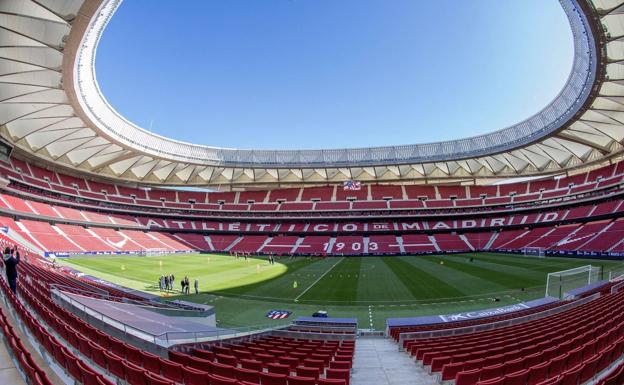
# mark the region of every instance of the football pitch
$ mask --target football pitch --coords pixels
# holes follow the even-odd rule
[[[128,256],[89,256],[60,259],[59,264],[72,267],[85,273],[120,285],[177,299],[181,299],[215,306],[219,327],[273,326],[287,322],[298,316],[308,316],[318,310],[325,310],[333,317],[357,317],[360,328],[385,329],[385,318],[449,313],[489,308],[519,302],[544,296],[547,273],[590,264],[603,268],[605,280],[610,270],[624,272],[624,264],[620,261],[562,258],[539,258],[490,253],[386,257],[330,257],[324,258],[288,257],[278,258],[273,266],[264,258],[237,259],[231,256],[214,254],[184,254],[148,257]],[[160,292],[157,279],[164,274],[175,274],[175,290],[170,293]],[[180,295],[180,280],[186,275],[190,278],[192,293],[194,280],[198,279],[200,294]],[[289,319],[274,321],[265,317],[269,310],[287,310],[293,313]]]

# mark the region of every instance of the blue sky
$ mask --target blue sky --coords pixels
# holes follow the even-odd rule
[[[566,18],[557,0],[435,0],[197,0],[179,1],[125,0],[103,34],[97,55],[96,68],[99,85],[110,104],[133,122],[156,133],[184,141],[224,147],[277,149],[354,147],[429,142],[470,136],[506,127],[534,114],[559,93],[570,71],[573,53],[572,38]]]

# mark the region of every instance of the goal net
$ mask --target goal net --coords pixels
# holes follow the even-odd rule
[[[610,281],[619,281],[624,280],[624,266],[620,265],[613,268],[608,272],[608,277]]]
[[[139,255],[147,257],[169,254],[170,252],[169,250],[162,248],[147,248],[149,249],[144,249],[139,252]]]
[[[523,255],[526,256],[532,257],[545,258],[545,249],[540,247],[525,247],[523,250]]]
[[[600,269],[601,268],[589,265],[584,266],[556,272],[549,273],[547,276],[546,291],[545,295],[556,298],[563,299],[567,298],[571,290],[595,283],[600,280]]]

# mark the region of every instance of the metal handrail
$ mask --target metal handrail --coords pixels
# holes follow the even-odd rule
[[[624,280],[616,284],[614,284],[611,288],[611,294],[613,294],[618,293],[623,287],[624,289]]]
[[[75,300],[58,289],[54,288],[50,292],[61,300],[91,317],[112,326],[121,331],[126,335],[131,335],[152,342],[156,344],[164,342],[168,343],[199,342],[244,336],[261,332],[277,330],[285,325],[275,326],[265,326],[261,325],[245,327],[224,329],[210,329],[186,332],[180,331],[169,331],[161,333],[151,333],[132,326],[108,316],[82,303]]]
[[[191,311],[192,310],[201,310],[200,308],[182,304],[178,305],[168,301],[160,302],[145,300],[139,300],[126,297],[115,296],[103,289],[94,286],[93,289],[102,293],[94,293],[93,291],[85,290],[61,284],[50,284],[51,289],[57,289],[61,291],[69,292],[93,298],[94,294],[100,295],[106,300],[131,304],[144,307],[149,307],[170,309]]]

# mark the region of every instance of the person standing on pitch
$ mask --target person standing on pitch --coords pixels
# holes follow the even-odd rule
[[[199,294],[198,287],[198,281],[196,278],[194,281],[194,285],[195,293],[198,294]]]
[[[20,254],[15,245],[13,249],[6,247],[4,253],[3,258],[5,266],[5,270],[9,286],[13,293],[16,293],[17,277],[18,276],[17,267],[20,261]]]

